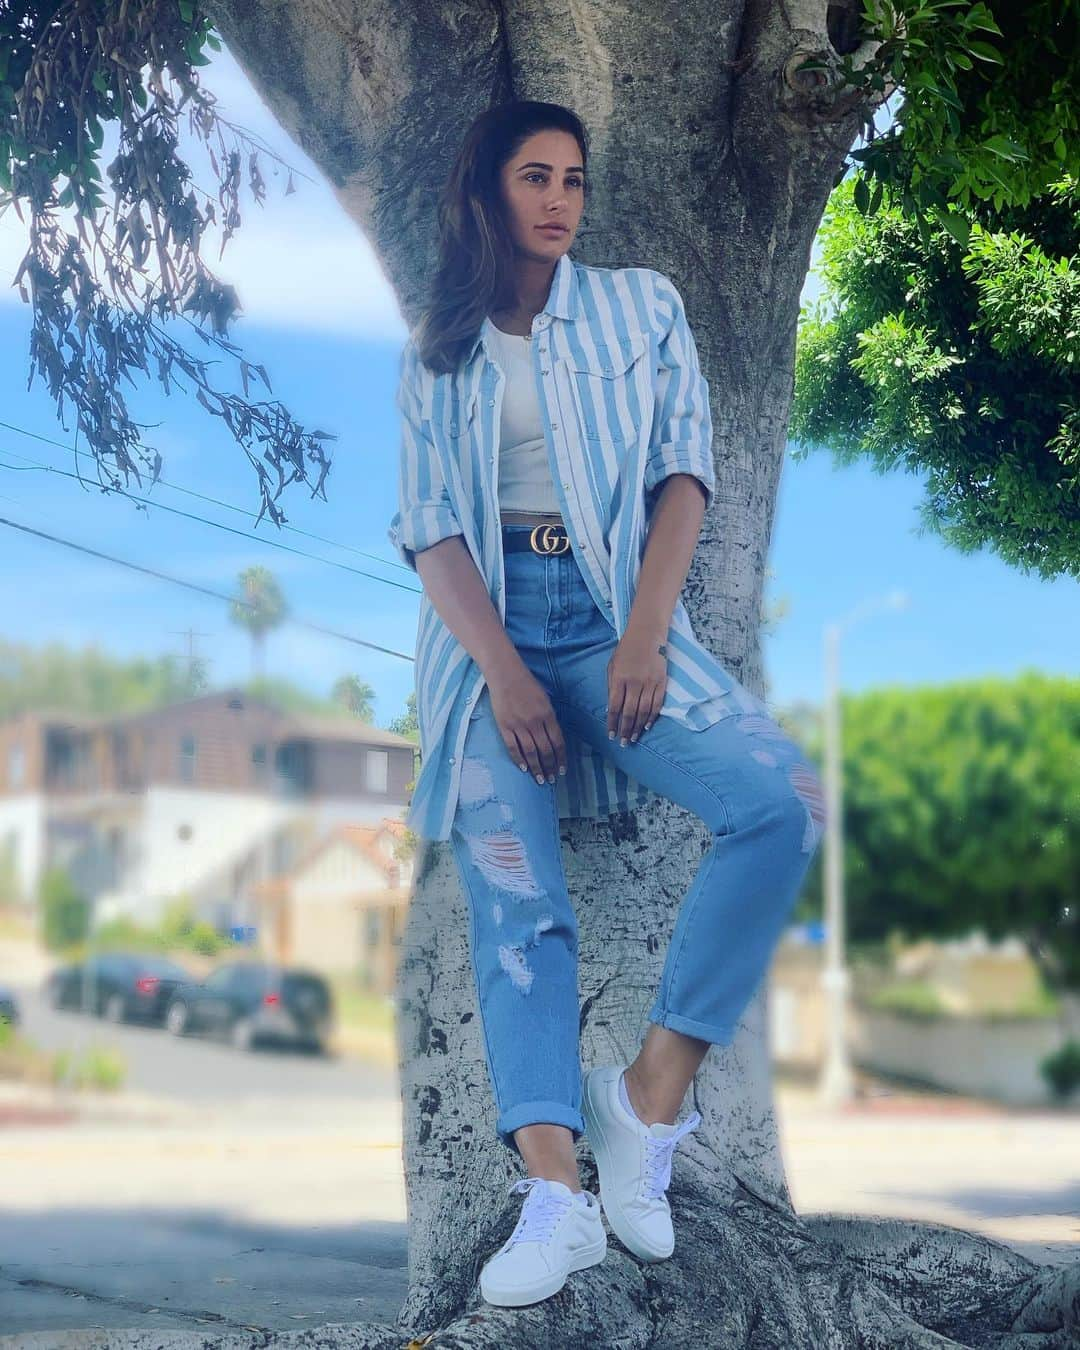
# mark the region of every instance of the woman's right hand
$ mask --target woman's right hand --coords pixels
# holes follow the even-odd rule
[[[566,753],[564,739],[547,692],[522,661],[505,675],[487,680],[493,716],[513,761],[522,769],[528,768],[539,781],[554,780],[555,773],[566,774]]]

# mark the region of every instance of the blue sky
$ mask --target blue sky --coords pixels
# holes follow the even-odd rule
[[[325,503],[294,485],[282,501],[291,525],[335,541],[328,545],[261,525],[260,535],[317,556],[302,557],[128,501],[30,467],[27,461],[72,470],[70,413],[66,432],[40,378],[27,390],[29,310],[10,286],[0,286],[0,421],[47,438],[37,441],[0,424],[0,516],[226,593],[243,567],[261,562],[277,573],[294,615],[410,656],[414,645],[419,580],[396,560],[385,531],[395,507],[398,435],[393,393],[405,323],[372,248],[303,153],[277,126],[225,51],[203,76],[229,118],[252,131],[297,169],[297,192],[287,197],[269,159],[262,160],[268,190],[265,208],[241,196],[244,223],[217,262],[217,238],[203,250],[209,267],[237,287],[244,313],[230,334],[247,359],[267,365],[273,393],[303,426],[337,434]],[[935,682],[1033,668],[1074,675],[1080,667],[1080,595],[1074,581],[1045,582],[1009,568],[987,551],[964,557],[917,531],[921,480],[908,474],[878,476],[865,464],[838,470],[822,452],[784,463],[772,539],[766,600],[787,610],[764,644],[771,698],[780,704],[822,697],[822,626],[899,590],[908,595],[907,607],[867,612],[842,640],[842,682],[849,691],[887,683]],[[190,627],[215,684],[247,676],[249,647],[217,602],[0,526],[0,570],[6,581],[0,635],[9,642],[95,644],[121,657],[182,651]],[[156,381],[123,393],[136,420],[156,424],[144,437],[163,454],[165,480],[252,510],[246,518],[157,486],[152,500],[249,531],[258,505],[254,474],[225,428],[190,396],[165,397]],[[412,684],[412,662],[289,624],[268,639],[267,670],[323,694],[340,674],[357,673],[377,690],[376,719],[382,725],[401,711]],[[0,221],[0,274],[10,279],[26,246],[23,228],[10,210]],[[239,370],[191,335],[190,351],[222,358],[210,377],[219,389],[240,390]],[[210,187],[210,171],[192,150],[197,183]]]

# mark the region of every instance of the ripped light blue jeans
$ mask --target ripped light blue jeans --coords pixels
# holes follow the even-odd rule
[[[677,914],[659,987],[647,1020],[713,1043],[728,1044],[766,969],[822,834],[824,815],[820,779],[800,748],[775,721],[758,713],[737,713],[699,731],[663,716],[625,748],[607,733],[607,668],[619,636],[593,599],[572,551],[544,556],[527,549],[505,553],[506,631],[527,666],[549,695],[564,738],[582,737],[630,775],[699,816],[713,836]],[[519,769],[497,729],[486,684],[472,712],[464,743],[460,791],[450,837],[470,913],[470,947],[500,1140],[521,1156],[512,1132],[535,1121],[563,1124],[577,1140],[582,1134],[577,924],[563,872],[556,786]],[[504,524],[504,529],[529,530],[529,525]]]

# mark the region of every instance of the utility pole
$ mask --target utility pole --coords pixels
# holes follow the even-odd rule
[[[193,677],[197,669],[205,667],[205,663],[196,651],[196,640],[201,637],[210,637],[210,634],[199,632],[190,627],[185,630],[172,630],[173,634],[186,638],[187,649],[184,655],[186,660],[189,678]]]

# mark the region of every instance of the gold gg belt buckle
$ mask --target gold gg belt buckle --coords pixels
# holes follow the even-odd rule
[[[534,526],[530,533],[530,547],[535,553],[547,555],[555,555],[567,552],[570,548],[570,541],[565,526],[549,523]]]

